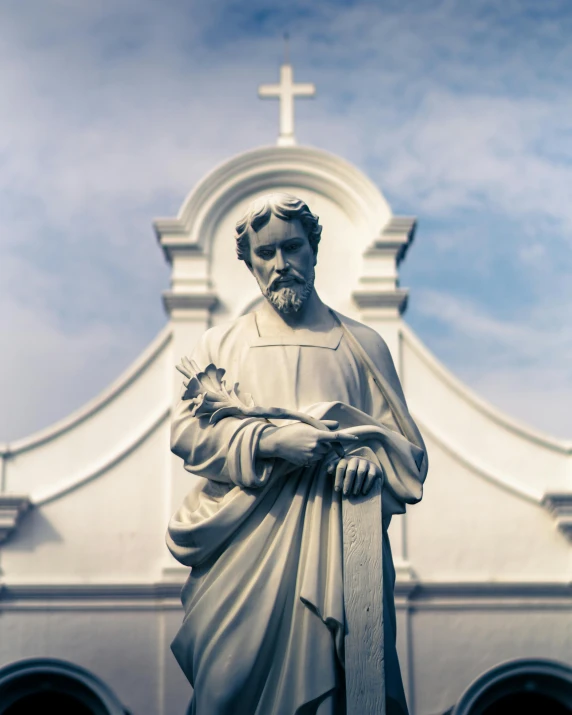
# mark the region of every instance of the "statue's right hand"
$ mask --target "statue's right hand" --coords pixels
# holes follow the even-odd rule
[[[307,424],[299,422],[282,427],[265,429],[260,438],[258,452],[261,457],[275,457],[283,459],[298,466],[306,466],[318,461],[332,450],[332,442],[353,442],[356,438],[352,435],[337,431],[319,430]]]

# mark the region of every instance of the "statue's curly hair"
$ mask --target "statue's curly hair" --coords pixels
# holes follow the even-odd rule
[[[235,235],[237,255],[239,259],[250,265],[250,258],[248,228],[257,231],[269,221],[272,214],[283,220],[299,220],[306,232],[312,249],[316,256],[321,235],[322,227],[319,223],[319,217],[312,213],[305,202],[291,194],[283,193],[271,193],[258,198],[249,207],[246,213],[237,223],[235,227]]]

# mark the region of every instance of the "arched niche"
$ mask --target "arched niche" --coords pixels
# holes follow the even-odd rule
[[[470,685],[452,711],[450,715],[499,715],[512,712],[537,712],[543,715],[565,715],[572,712],[572,668],[565,664],[543,659],[523,659],[504,663],[486,672]]]
[[[60,715],[122,715],[130,715],[112,691],[99,679],[88,671],[76,665],[60,660],[48,658],[21,660],[0,669],[0,715],[24,715],[35,712],[56,712]]]
[[[173,266],[171,291],[166,298],[167,307],[183,305],[186,296],[188,305],[196,305],[202,295],[213,298],[212,323],[233,319],[246,311],[259,294],[258,288],[247,267],[236,259],[234,240],[234,226],[252,200],[265,193],[286,191],[302,198],[319,217],[324,229],[319,249],[316,285],[322,298],[334,308],[350,314],[357,311],[351,297],[363,274],[363,254],[392,222],[393,216],[388,203],[374,184],[360,171],[335,155],[309,147],[266,147],[242,154],[221,165],[203,179],[185,199],[177,218],[155,220],[155,230],[167,257]]]

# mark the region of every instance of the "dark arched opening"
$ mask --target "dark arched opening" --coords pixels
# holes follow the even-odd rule
[[[468,688],[452,711],[452,715],[511,715],[515,713],[533,713],[537,715],[572,715],[572,668],[562,663],[541,659],[528,659],[508,662],[500,665],[483,674]]]
[[[88,706],[76,698],[66,693],[65,692],[37,692],[25,695],[10,705],[3,711],[3,715],[30,715],[30,713],[38,713],[43,711],[57,713],[60,715],[93,715],[93,710]]]
[[[112,692],[98,679],[87,671],[72,664],[53,659],[35,659],[18,662],[0,670],[0,715],[30,715],[30,713],[48,712],[60,715],[125,715],[126,712]]]
[[[566,705],[548,695],[526,692],[514,693],[503,696],[487,707],[482,711],[484,715],[509,715],[512,713],[536,713],[544,715],[570,715],[571,711]]]

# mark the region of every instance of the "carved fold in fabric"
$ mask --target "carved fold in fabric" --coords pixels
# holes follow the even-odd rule
[[[264,419],[291,419],[303,422],[317,429],[328,431],[327,427],[320,421],[305,413],[281,408],[256,406],[249,392],[242,395],[243,399],[238,396],[238,383],[235,383],[233,388],[227,389],[224,377],[226,370],[210,363],[202,372],[194,360],[183,357],[180,365],[175,366],[185,377],[183,384],[185,388],[182,398],[183,402],[189,400],[189,410],[192,417],[210,416],[209,423],[213,425],[226,417],[252,417]],[[332,443],[332,447],[340,457],[344,456],[343,448],[336,443]]]
[[[185,468],[198,477],[181,507],[170,521],[167,542],[174,557],[193,568],[182,595],[186,618],[171,648],[195,690],[193,705],[196,713],[244,712],[253,715],[288,715],[331,694],[338,685],[344,633],[341,497],[321,462],[311,469],[297,468],[281,460],[262,460],[257,457],[257,442],[269,421],[256,416],[228,416],[214,424],[190,413],[188,400],[180,400],[173,413],[172,450],[184,459]],[[377,461],[385,470],[383,555],[385,668],[388,696],[404,703],[395,645],[395,614],[391,595],[394,573],[386,529],[392,514],[403,513],[406,504],[420,500],[427,464],[423,442],[408,412],[388,350],[374,333],[342,317],[343,336],[336,349],[290,345],[251,346],[255,325],[252,316],[245,316],[231,326],[212,329],[203,338],[192,356],[199,365],[226,366],[230,383],[237,383],[259,404],[282,405],[318,420],[339,420],[340,428],[355,431],[360,437],[351,450]]]

